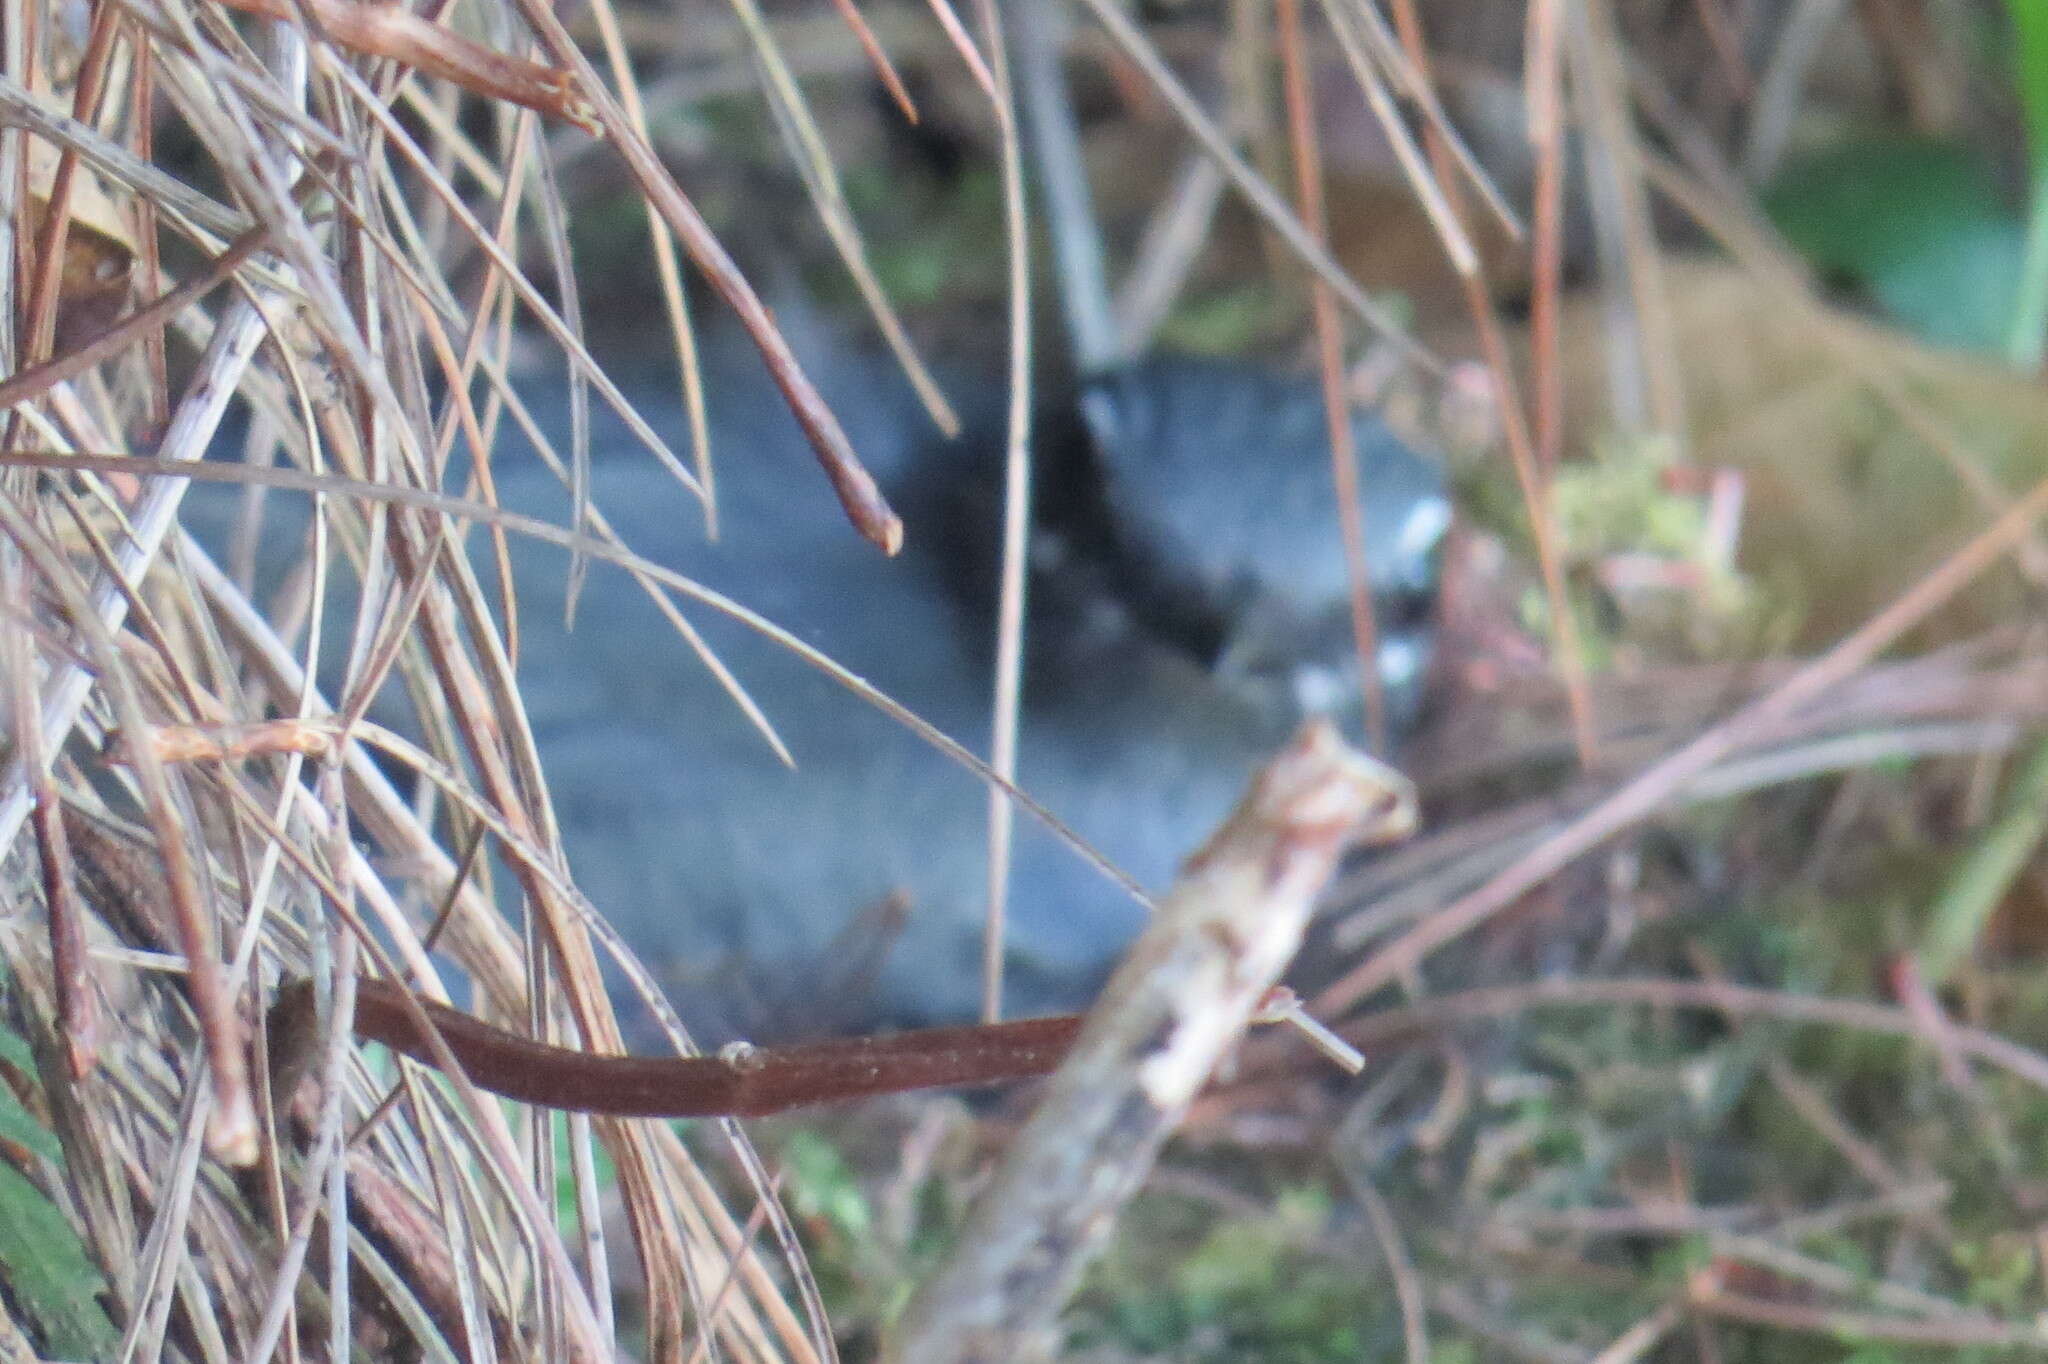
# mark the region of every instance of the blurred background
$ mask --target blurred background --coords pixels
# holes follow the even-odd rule
[[[1269,1030],[1206,1095],[1064,1319],[1075,1359],[1992,1360],[2048,1351],[2048,746],[2048,391],[2048,13],[2029,0],[1536,0],[1532,3],[1034,0],[1102,251],[1099,289],[1047,230],[1059,172],[1021,108],[1035,70],[992,6],[728,4],[137,7],[64,1],[10,12],[0,59],[7,373],[9,674],[7,1062],[24,1106],[0,1135],[0,1284],[24,1349],[108,1358],[127,1335],[184,1358],[238,1357],[287,1330],[298,1349],[407,1357],[565,1356],[583,1308],[638,1356],[867,1357],[1030,1097],[894,1099],[749,1126],[613,1127],[519,1114],[513,1163],[445,1092],[419,1083],[378,1123],[390,1060],[335,1062],[358,1143],[304,1094],[265,1137],[277,1184],[159,1186],[233,1100],[220,1050],[200,1086],[192,1054],[235,1022],[166,961],[215,960],[230,1000],[390,954],[476,1009],[598,1050],[617,1045],[606,982],[639,1040],[661,1037],[663,990],[707,1042],[971,1015],[983,997],[987,790],[980,774],[679,580],[730,593],[985,756],[1000,665],[1005,426],[1028,353],[1040,531],[1025,540],[1019,784],[1153,891],[1301,715],[1327,711],[1392,756],[1424,792],[1422,834],[1339,878],[1295,977],[1312,1010],[1368,1051],[1354,1079]],[[1079,1006],[1143,916],[1134,895],[1025,815],[1011,876],[1010,1007]],[[1291,554],[1347,567],[1322,415],[1327,388],[1358,438],[1370,614],[1334,586],[1304,604]],[[898,559],[864,541],[809,451],[843,431],[905,523]],[[161,469],[47,470],[78,453],[214,460],[222,482],[160,509]],[[299,1274],[317,1189],[346,1165],[334,1239]],[[177,726],[216,744],[200,761],[131,752]],[[1115,341],[1105,359],[1071,317],[1091,291]],[[583,531],[571,555],[488,508]],[[789,418],[801,368],[838,420]],[[578,1275],[515,1234],[548,1218]]]

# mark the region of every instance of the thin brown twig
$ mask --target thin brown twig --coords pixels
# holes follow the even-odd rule
[[[130,126],[134,157],[143,164],[151,164],[154,153],[154,76],[151,62],[144,59],[147,49],[140,28],[130,24],[132,35],[131,85],[129,90]],[[152,325],[144,334],[145,368],[147,375],[146,414],[151,430],[161,429],[168,422],[170,389],[164,326]],[[157,236],[157,205],[147,195],[135,195],[132,200],[141,279],[148,281],[147,288],[157,288],[162,278],[160,243]]]
[[[742,1268],[754,1258],[754,1245],[761,1227],[769,1220],[771,1208],[779,1206],[780,1180],[778,1176],[757,1200],[741,1230],[740,1243],[726,1252],[723,1274],[705,1309],[707,1319],[716,1319],[733,1289],[742,1282]],[[698,1364],[709,1356],[712,1347],[708,1333],[698,1342],[688,1364]]]
[[[1343,334],[1335,300],[1326,281],[1311,275],[1311,299],[1336,500],[1346,566],[1351,622],[1365,704],[1366,734],[1372,750],[1385,753],[1387,738],[1386,705],[1378,657],[1378,634],[1367,567],[1359,473],[1352,417],[1344,380]],[[1305,54],[1299,0],[1277,0],[1275,9],[1288,118],[1288,134],[1295,170],[1298,215],[1313,243],[1327,247],[1326,211],[1320,152],[1314,126],[1314,98]]]
[[[1346,914],[1332,932],[1332,943],[1341,950],[1356,950],[1396,925],[1424,918],[1447,899],[1464,893],[1561,830],[1597,801],[1598,791],[1585,787],[1534,799],[1451,826],[1359,872],[1340,886],[1332,899]],[[1749,757],[1725,760],[1671,795],[1671,803],[1722,800],[1771,786],[1831,773],[1864,771],[1881,762],[1953,755],[1975,757],[2004,753],[2021,740],[2027,722],[2040,723],[2044,707],[2035,707],[2030,715],[1946,724],[1922,724],[1864,735],[1853,733],[1793,743]]]
[[[1496,1353],[1495,1358],[1511,1358],[1533,1364],[1591,1364],[1585,1351],[1555,1340],[1519,1323],[1497,1317],[1457,1285],[1439,1282],[1430,1285],[1430,1305],[1432,1309],[1479,1339]]]
[[[711,443],[703,374],[699,363],[697,341],[682,280],[675,238],[660,214],[645,204],[651,249],[677,354],[684,413],[694,455],[694,467],[703,491],[707,537],[716,540],[719,529],[715,463]],[[591,5],[588,12],[598,25],[603,48],[618,88],[621,108],[637,129],[647,128],[645,101],[612,4]],[[483,333],[482,321],[487,310],[477,309],[479,323],[465,357],[465,382]],[[509,201],[502,229],[508,235],[517,219]],[[509,563],[503,572],[509,582]]]
[[[1153,208],[1132,252],[1130,265],[1116,289],[1112,305],[1113,331],[1127,351],[1134,354],[1145,352],[1173,309],[1209,238],[1224,185],[1224,174],[1213,160],[1196,152],[1184,160],[1174,184]]]
[[[958,433],[959,419],[924,363],[872,263],[860,225],[850,211],[840,173],[806,94],[792,72],[758,0],[729,0],[745,31],[757,74],[758,87],[776,113],[775,123],[820,223],[885,344],[934,423],[948,436]]]
[[[1961,1304],[1916,1286],[1853,1271],[1824,1259],[1799,1252],[1788,1243],[1769,1236],[1710,1230],[1704,1237],[1708,1251],[1716,1257],[1758,1267],[1816,1289],[1922,1317],[1953,1318],[1967,1313]]]
[[[519,0],[519,9],[548,49],[580,76],[591,99],[595,117],[618,150],[644,197],[657,209],[709,281],[736,314],[761,353],[773,379],[805,433],[853,526],[887,555],[894,555],[902,545],[903,524],[857,457],[838,420],[807,377],[764,306],[707,223],[598,79],[595,71],[550,7],[538,0]]]
[[[63,149],[76,148],[82,158],[106,179],[129,188],[185,228],[229,236],[248,231],[252,223],[246,215],[203,194],[86,125],[50,109],[24,87],[0,74],[0,125],[22,129]]]
[[[1846,1118],[1832,1107],[1817,1085],[1800,1075],[1783,1057],[1772,1057],[1765,1069],[1774,1090],[1807,1125],[1842,1156],[1862,1177],[1881,1191],[1893,1191],[1904,1185],[1904,1179],[1874,1143],[1855,1131]]]
[[[1533,433],[1537,468],[1546,480],[1554,476],[1562,456],[1564,434],[1563,371],[1559,339],[1563,261],[1563,182],[1565,149],[1560,28],[1562,0],[1532,0],[1527,21],[1525,80],[1529,138],[1535,153],[1531,243],[1530,357],[1534,394]]]
[[[56,1013],[68,1070],[74,1079],[83,1079],[93,1068],[97,1053],[99,1017],[93,991],[80,902],[61,807],[38,718],[31,636],[19,630],[7,630],[7,643],[0,647],[0,665],[5,667],[9,710],[16,720],[11,736],[29,768],[35,804],[32,815],[45,903]],[[23,621],[33,620],[33,590],[21,552],[7,546],[0,554],[7,580],[0,588],[6,592],[11,610]]]
[[[1595,201],[1611,201],[1616,239],[1636,335],[1649,417],[1653,430],[1683,437],[1688,411],[1681,370],[1674,343],[1671,305],[1661,250],[1653,223],[1643,173],[1644,147],[1629,105],[1624,61],[1627,51],[1611,0],[1575,0],[1571,13],[1575,29],[1582,24],[1587,41],[1574,55],[1573,71],[1586,115],[1581,121],[1590,145],[1587,160],[1610,189]]]
[[[378,123],[390,146],[414,165],[454,217],[502,275],[506,283],[573,363],[578,374],[604,398],[633,434],[686,487],[702,495],[692,475],[622,392],[516,263],[480,223],[447,180],[433,173],[430,161],[383,102],[347,67],[336,67],[331,74],[359,97],[365,111]],[[393,256],[394,268],[401,268]]]
[[[1542,475],[1504,336],[1481,270],[1460,278],[1492,386],[1495,406],[1529,522],[1548,611],[1552,662],[1565,686],[1580,766],[1592,771],[1598,764],[1598,731],[1577,623],[1564,578],[1561,552],[1548,481]],[[1392,10],[1399,37],[1420,82],[1431,79],[1428,52],[1414,0],[1393,0]],[[1466,216],[1452,165],[1452,150],[1434,125],[1425,128],[1425,145],[1452,212],[1462,222]]]
[[[231,986],[216,951],[213,921],[204,911],[187,828],[178,815],[164,768],[146,753],[137,755],[135,770],[146,814],[157,836],[164,873],[160,891],[167,901],[187,965],[186,981],[211,1073],[214,1107],[208,1123],[208,1144],[217,1156],[232,1165],[247,1166],[255,1161],[258,1142],[255,1108],[249,1087],[241,1027],[233,1007]],[[0,498],[0,526],[58,598],[67,617],[84,634],[91,655],[101,664],[99,683],[125,724],[140,730],[145,720],[134,678],[120,663],[112,634],[68,563],[29,521],[22,507]],[[24,724],[41,723],[39,711],[22,717]]]
[[[1421,347],[1388,313],[1366,295],[1327,251],[1317,244],[1272,188],[1248,165],[1128,17],[1109,0],[1083,0],[1090,12],[1169,104],[1191,134],[1220,167],[1267,226],[1276,231],[1316,276],[1326,282],[1353,312],[1406,356],[1430,373],[1442,371],[1442,361]]]
[[[1661,1342],[1682,1320],[1685,1308],[1682,1301],[1674,1300],[1665,1302],[1629,1327],[1592,1358],[1591,1364],[1633,1364]]]
[[[960,21],[957,14],[949,0],[928,0],[931,10],[953,48],[962,58],[972,77],[988,99],[994,101],[997,97],[994,77],[983,57]]]
[[[31,816],[35,833],[49,929],[51,965],[59,1026],[63,1035],[67,1062],[73,1078],[82,1080],[94,1070],[98,1058],[101,1015],[94,994],[83,916],[56,788],[45,766],[39,764],[33,778],[36,788],[36,806]],[[39,744],[41,738],[34,724],[24,725],[18,733]]]
[[[1357,84],[1456,274],[1464,278],[1479,269],[1478,251],[1420,150],[1378,67],[1383,65],[1403,76],[1409,74],[1406,59],[1380,30],[1380,22],[1372,7],[1353,0],[1324,0],[1324,11]],[[1506,225],[1519,236],[1519,228],[1488,184],[1474,172],[1474,182],[1489,205],[1500,205]],[[1426,86],[1410,86],[1435,127],[1447,129]]]
[[[1754,95],[1755,79],[1749,69],[1742,48],[1742,39],[1729,15],[1724,11],[1721,0],[1695,0],[1694,7],[1733,99],[1744,104]]]
[[[685,576],[606,541],[534,518],[416,487],[374,483],[283,468],[226,467],[141,457],[15,451],[0,454],[0,467],[89,470],[106,473],[172,477],[204,482],[259,482],[273,487],[358,497],[503,527],[516,533],[618,565],[707,606],[781,646],[896,722],[984,782],[996,783],[1058,839],[1137,902],[1149,906],[1150,898],[1136,881],[1092,847],[1052,811],[1021,788],[1006,782],[972,751],[809,644],[736,601]]]
[[[914,125],[921,121],[917,107],[897,70],[853,0],[833,0],[834,6],[852,32],[871,65],[875,74],[908,122]]]
[[[1441,140],[1456,166],[1486,209],[1510,236],[1519,242],[1527,233],[1521,221],[1457,131],[1436,95],[1427,65],[1418,63],[1387,27],[1374,5],[1358,0],[1348,0],[1331,12],[1350,15],[1355,21],[1355,29],[1392,83],[1411,104],[1422,123]],[[1455,261],[1463,254],[1454,243],[1445,243]],[[1432,224],[1440,227],[1435,212],[1431,213]]]
[[[1806,1334],[1823,1335],[1840,1342],[1867,1341],[1922,1345],[1945,1349],[1988,1348],[2038,1350],[2048,1346],[2048,1331],[2039,1322],[2010,1322],[1973,1312],[1931,1319],[1873,1313],[1844,1308],[1777,1302],[1751,1295],[1737,1294],[1715,1286],[1689,1295],[1687,1305],[1693,1311],[1718,1318]]]
[[[1387,1265],[1401,1315],[1404,1347],[1408,1364],[1424,1364],[1431,1358],[1426,1307],[1420,1277],[1403,1241],[1400,1223],[1384,1197],[1347,1162],[1346,1172],[1353,1175],[1352,1188],[1364,1209],[1374,1238]]]
[[[54,344],[56,318],[72,214],[72,191],[80,163],[76,149],[61,148],[43,210],[43,218],[32,249],[34,265],[26,315],[25,360],[32,364],[46,358]],[[89,126],[95,122],[117,31],[117,8],[111,4],[96,7],[73,94],[73,118]]]

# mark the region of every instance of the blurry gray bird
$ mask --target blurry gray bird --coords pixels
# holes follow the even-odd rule
[[[532,547],[514,555],[526,621],[521,679],[577,880],[643,955],[666,967],[687,1014],[704,1023],[722,1006],[744,1032],[968,1018],[975,1008],[985,891],[985,794],[979,779],[781,647],[727,621],[693,617],[778,729],[797,766],[787,770],[636,589],[602,568],[594,573],[570,635],[558,631],[566,558]],[[978,753],[989,730],[992,688],[998,439],[940,440],[887,363],[841,349],[806,359],[907,523],[903,554],[885,560],[848,528],[783,403],[757,365],[733,364],[715,375],[712,412],[720,472],[720,542],[704,543],[685,493],[621,438],[599,438],[592,495],[630,545],[757,609]],[[1077,523],[1121,518],[1132,492],[1105,506],[1047,508],[1064,553],[1033,571],[1018,783],[1140,884],[1157,891],[1230,806],[1254,765],[1282,742],[1302,713],[1289,697],[1239,685],[1123,593],[1113,551]],[[1143,915],[1133,898],[1027,816],[1020,817],[1007,944],[1009,1011],[1040,1012],[1084,1004]],[[1301,541],[1336,542],[1326,492],[1302,521],[1284,496],[1245,491],[1268,477],[1307,479],[1294,459],[1328,459],[1309,442],[1243,469],[1226,460],[1185,461],[1196,480],[1221,478],[1236,496],[1168,479],[1154,493],[1190,499],[1190,511],[1156,510],[1212,547],[1242,546],[1219,606],[1289,600]],[[1379,453],[1391,473],[1366,500],[1369,526],[1397,531],[1443,494],[1430,464],[1402,446]],[[868,983],[847,979],[856,951],[838,931],[860,911],[901,895],[909,919]],[[562,519],[567,495],[539,464],[500,452],[496,478],[507,505]],[[1388,631],[1379,656],[1391,690],[1412,695],[1424,645],[1412,623]],[[1402,588],[1426,595],[1431,545],[1417,545]],[[1158,577],[1200,581],[1209,563],[1168,556]],[[852,1000],[820,1000],[821,982],[836,978]],[[1069,450],[1046,455],[1052,467],[1090,455]]]
[[[1358,703],[1362,686],[1351,609],[1351,571],[1338,528],[1327,418],[1319,381],[1242,362],[1138,352],[1138,340],[1121,332],[1110,303],[1106,257],[1088,186],[1078,117],[1063,70],[1066,0],[1015,0],[1005,11],[1072,368],[1082,377],[1077,398],[1055,421],[1039,490],[1051,528],[1041,543],[1113,581],[1116,597],[1150,633],[1187,651],[1224,681],[1303,711],[1329,711]],[[1375,413],[1353,411],[1350,432],[1362,496],[1366,578],[1381,639],[1375,667],[1395,732],[1413,722],[1427,657],[1438,548],[1451,517],[1439,468],[1410,449]]]
[[[519,681],[575,880],[665,982],[685,1017],[708,1038],[967,1019],[977,1007],[986,870],[986,791],[978,777],[781,646],[705,608],[686,611],[777,729],[797,767],[787,768],[637,585],[618,569],[594,564],[571,629],[564,629],[567,553],[514,536],[511,560],[522,613]],[[1065,489],[1050,498],[1030,589],[1018,783],[1138,884],[1159,891],[1302,716],[1294,689],[1248,685],[1154,611],[1152,583],[1188,584],[1235,631],[1272,601],[1310,620],[1302,573],[1337,542],[1319,441],[1268,441],[1264,457],[1246,466],[1228,422],[1133,427],[1173,448],[1172,475],[1110,482],[1088,472],[1099,453],[1048,428],[1040,452]],[[804,347],[806,365],[907,523],[904,552],[886,559],[851,530],[778,392],[745,342],[726,334],[706,344],[722,535],[708,543],[699,506],[608,414],[596,414],[590,494],[628,546],[734,598],[823,652],[976,753],[985,751],[991,716],[1001,450],[999,385],[951,385],[980,434],[943,441],[889,362],[827,340]],[[1028,816],[1020,816],[1012,869],[1006,1008],[1015,1014],[1084,1005],[1144,916],[1135,898]],[[1443,494],[1429,461],[1381,438],[1364,510],[1375,535],[1436,517]],[[564,524],[572,513],[567,489],[517,438],[505,438],[492,458],[504,506]],[[1426,620],[1385,631],[1379,669],[1394,695],[1415,695]],[[1427,596],[1429,545],[1374,550],[1403,589]],[[222,545],[234,497],[195,488],[187,523]],[[568,428],[566,390],[528,383],[525,400],[554,440]],[[641,413],[671,437],[685,430],[676,400],[636,388]],[[899,933],[877,930],[876,906],[906,906]],[[333,610],[328,658],[341,656],[349,613]],[[1128,570],[1148,536],[1158,547],[1143,579]],[[297,546],[297,527],[277,526],[271,550]]]
[[[1047,523],[1038,540],[1040,562],[1096,584],[1139,628],[1188,654],[1225,684],[1299,714],[1357,709],[1362,694],[1350,607],[1350,576],[1336,513],[1323,395],[1317,381],[1252,365],[1193,357],[1153,356],[1119,367],[1088,386],[1082,403],[1056,415],[1043,442],[1040,500]],[[1361,481],[1366,573],[1381,634],[1377,671],[1395,733],[1413,724],[1420,703],[1440,545],[1451,518],[1441,470],[1395,435],[1375,413],[1358,412],[1351,422]]]

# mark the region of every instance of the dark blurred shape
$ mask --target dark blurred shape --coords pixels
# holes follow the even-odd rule
[[[528,634],[522,678],[578,880],[644,954],[669,968],[680,998],[738,1006],[733,1026],[757,1036],[843,1025],[960,1019],[975,1009],[984,887],[986,801],[978,779],[775,643],[696,612],[709,639],[776,724],[799,767],[786,771],[706,674],[637,594],[594,576],[574,635],[543,633],[558,613],[562,570],[521,566]],[[1303,713],[1294,692],[1245,686],[1159,602],[1170,598],[1232,646],[1245,639],[1350,658],[1343,571],[1317,392],[1235,367],[1181,361],[1150,364],[1125,379],[1133,441],[1095,475],[1106,498],[1091,506],[1092,451],[1061,430],[1040,443],[1047,493],[1032,586],[1019,782],[1140,884],[1157,890],[1235,800],[1250,769],[1285,738]],[[684,494],[616,438],[603,439],[594,492],[628,542],[757,609],[977,752],[985,752],[992,692],[994,548],[999,539],[1000,394],[960,393],[976,436],[940,441],[885,362],[812,356],[813,371],[907,523],[904,554],[885,561],[846,527],[777,396],[751,365],[720,372],[712,395],[723,538],[703,545]],[[1143,914],[1131,897],[1022,814],[1012,882],[1008,1008],[1019,1013],[1084,1004]],[[1363,432],[1375,567],[1396,597],[1426,600],[1443,502],[1434,468],[1370,424]],[[894,895],[908,900],[907,920],[867,999],[820,1000],[813,991],[852,950],[836,930]],[[1427,646],[1416,618],[1392,621],[1380,655],[1393,691],[1412,699]],[[498,479],[507,502],[562,517],[567,498],[537,466],[501,461]]]
[[[526,631],[520,677],[578,882],[669,981],[686,1017],[711,1031],[766,1036],[840,1026],[968,1018],[976,1006],[984,888],[986,799],[979,779],[776,643],[700,609],[691,616],[776,725],[799,767],[788,771],[638,590],[609,569],[594,570],[572,634],[559,631],[565,556],[534,546],[515,554]],[[985,751],[992,694],[992,602],[961,589],[954,544],[962,487],[984,475],[989,446],[940,442],[892,375],[845,362],[813,367],[907,524],[906,549],[890,561],[859,540],[845,523],[778,396],[754,369],[716,376],[713,417],[720,478],[721,542],[705,545],[689,497],[607,425],[593,472],[594,495],[628,543],[760,611],[975,751]],[[1032,622],[1033,652],[1019,779],[1139,882],[1158,887],[1233,799],[1250,766],[1285,737],[1288,725],[1231,695],[1190,658],[1048,594]],[[1025,815],[1015,854],[1009,1007],[1034,1013],[1084,1002],[1144,913],[1133,900]],[[850,949],[836,932],[862,911],[901,894],[908,918],[865,999],[820,1000],[813,991]],[[506,504],[561,520],[567,495],[534,461],[500,458],[498,484]],[[679,415],[651,406],[648,417],[665,426]]]
[[[1239,363],[1160,354],[1124,367],[1091,384],[1082,399],[1086,416],[1089,493],[1112,576],[1144,629],[1183,647],[1229,682],[1280,687],[1302,712],[1340,710],[1359,704],[1360,684],[1350,611],[1349,576],[1335,501],[1324,399],[1319,381]],[[1451,516],[1440,469],[1402,442],[1375,413],[1353,412],[1352,429],[1362,494],[1367,574],[1379,627],[1386,638],[1377,663],[1397,731],[1414,720],[1427,650],[1419,649],[1436,583],[1438,548]]]

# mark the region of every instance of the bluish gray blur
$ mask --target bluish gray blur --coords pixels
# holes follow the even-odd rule
[[[512,558],[521,601],[520,680],[577,882],[661,977],[686,1020],[710,1036],[766,1036],[972,1017],[979,997],[987,797],[977,778],[778,645],[704,608],[685,609],[783,736],[798,766],[789,771],[629,577],[594,564],[571,632],[562,630],[567,554],[515,539]],[[1040,489],[1047,519],[1035,556],[1019,781],[1138,883],[1157,890],[1234,801],[1251,769],[1293,730],[1305,689],[1219,668],[1219,651],[1177,623],[1198,617],[1214,637],[1295,641],[1307,666],[1330,667],[1318,630],[1343,599],[1323,442],[1264,438],[1256,411],[1178,425],[1174,408],[1143,431],[1158,463],[1138,469],[1140,438],[1121,450],[1109,500],[1070,424],[1049,427]],[[722,346],[709,374],[722,538],[707,544],[698,505],[606,413],[596,413],[592,497],[630,547],[726,593],[797,634],[976,752],[986,752],[990,722],[1001,444],[980,435],[944,442],[884,360],[857,360],[844,348],[804,358],[907,523],[903,554],[887,560],[850,530],[781,398],[750,354]],[[1083,1005],[1142,920],[1141,906],[1026,815],[1020,815],[1011,894],[1008,1010],[1022,1015]],[[1368,522],[1400,626],[1381,651],[1402,714],[1411,714],[1426,640],[1410,599],[1426,598],[1432,567],[1443,496],[1435,469],[1386,436],[1367,450]],[[565,523],[569,494],[521,441],[503,441],[493,466],[504,505]],[[1270,380],[1168,367],[1171,383],[1248,384],[1248,402],[1271,401]],[[680,446],[687,439],[678,401],[636,391],[646,417]],[[566,395],[528,387],[525,400],[566,450]],[[1000,394],[952,385],[979,432],[1000,428]],[[876,910],[894,900],[908,906],[898,932]],[[1284,607],[1276,629],[1255,618]],[[1156,607],[1171,590],[1179,616]]]

